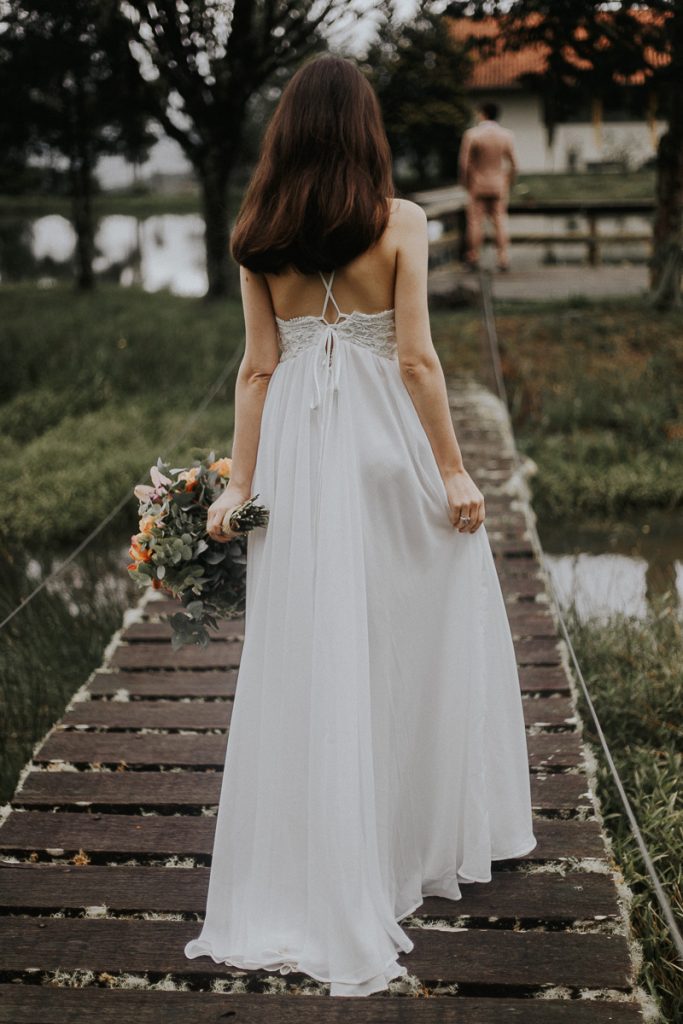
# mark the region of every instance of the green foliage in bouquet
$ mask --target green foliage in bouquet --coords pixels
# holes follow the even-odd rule
[[[212,451],[205,459],[195,460],[191,468],[172,468],[160,458],[150,470],[152,485],[138,485],[133,492],[139,500],[139,532],[131,537],[129,574],[141,588],[150,586],[182,601],[185,610],[165,617],[172,627],[172,643],[174,650],[187,643],[204,646],[209,642],[209,629],[215,629],[219,618],[234,616],[243,604],[246,573],[246,531],[268,523],[268,510],[255,504],[255,496],[235,509],[230,518],[230,527],[242,535],[224,543],[216,541],[206,533],[208,508],[221,494],[228,482],[231,470],[231,458],[216,458]]]

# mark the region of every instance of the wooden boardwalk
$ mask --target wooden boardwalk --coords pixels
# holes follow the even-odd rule
[[[168,628],[157,617],[169,603],[143,600],[108,647],[106,660],[73,699],[63,717],[39,745],[22,778],[0,833],[0,1023],[8,1024],[75,1024],[96,1018],[102,1024],[210,1024],[214,1022],[393,1022],[485,1024],[518,1020],[530,1024],[633,1024],[644,1019],[634,989],[627,920],[590,790],[572,688],[544,580],[532,514],[513,478],[513,444],[499,400],[482,388],[452,380],[449,393],[464,459],[487,499],[487,524],[513,632],[524,700],[537,848],[524,858],[494,864],[492,883],[464,885],[462,901],[428,897],[407,925],[415,950],[401,958],[410,975],[391,984],[390,992],[363,999],[326,999],[329,987],[300,975],[241,971],[182,955],[185,942],[197,933],[205,899],[217,799],[242,640],[243,621],[228,622],[207,649],[171,650]]]

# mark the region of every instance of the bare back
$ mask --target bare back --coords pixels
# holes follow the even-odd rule
[[[349,313],[354,311],[373,314],[394,308],[397,254],[399,243],[401,212],[401,201],[393,200],[388,225],[378,242],[346,265],[337,269],[335,273],[334,295],[341,311]],[[293,269],[279,274],[264,274],[269,288],[275,315],[284,319],[320,314],[321,291],[319,274],[303,275]]]

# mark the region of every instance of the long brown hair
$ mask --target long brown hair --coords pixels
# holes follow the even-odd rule
[[[288,82],[264,136],[257,165],[243,201],[232,236],[231,251],[235,261],[253,271],[276,273],[291,266],[306,274],[342,267],[374,244],[384,232],[389,218],[389,200],[394,195],[391,154],[376,93],[356,65],[346,58],[324,55],[303,64]]]

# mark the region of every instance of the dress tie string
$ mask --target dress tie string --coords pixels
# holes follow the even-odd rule
[[[337,329],[338,325],[346,319],[346,315],[341,312],[331,291],[334,275],[333,270],[328,284],[325,280],[324,275],[319,272],[322,279],[326,286],[326,292],[320,319],[322,328],[315,344],[316,350],[313,365],[313,371],[315,394],[310,404],[311,409],[317,408],[321,403],[323,391],[321,387],[320,376],[320,365],[324,357],[324,394],[331,388],[332,393],[339,390],[341,355],[341,338]],[[338,319],[332,323],[326,320],[325,311],[330,299],[338,312]]]
[[[339,350],[340,340],[335,324],[326,323],[320,333],[319,339],[315,342],[317,351],[314,358],[313,371],[315,395],[310,404],[311,409],[319,407],[322,396],[320,379],[321,355],[322,350],[324,378],[324,389],[325,393],[331,387],[332,391],[338,390],[340,375],[340,367],[341,359]]]

